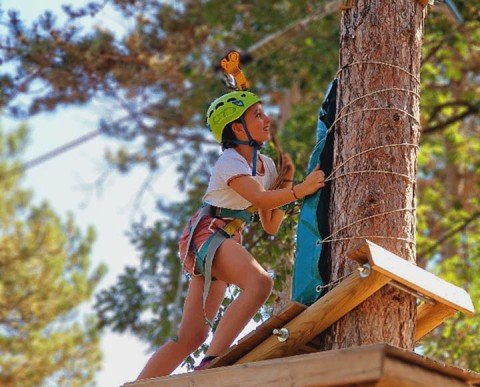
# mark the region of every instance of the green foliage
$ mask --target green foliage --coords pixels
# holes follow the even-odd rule
[[[166,155],[175,154],[178,164],[179,187],[186,192],[186,198],[176,203],[159,203],[159,220],[152,225],[141,222],[132,226],[131,239],[139,251],[140,261],[137,266],[127,268],[116,284],[98,294],[97,303],[101,324],[120,332],[130,330],[155,347],[176,333],[175,322],[183,300],[186,284],[180,273],[176,242],[185,222],[199,205],[217,152],[211,148],[212,140],[204,128],[204,113],[209,102],[223,91],[213,71],[214,64],[231,47],[247,48],[264,37],[285,27],[288,22],[308,16],[321,2],[296,1],[226,2],[217,0],[176,2],[114,0],[110,4],[121,16],[132,21],[133,27],[120,37],[102,27],[83,33],[78,25],[84,16],[98,12],[103,2],[94,3],[80,10],[67,9],[70,20],[60,27],[52,15],[46,14],[31,27],[25,27],[14,13],[9,15],[9,33],[0,41],[5,60],[15,71],[2,75],[0,103],[11,115],[20,116],[55,109],[60,105],[86,103],[93,97],[101,97],[116,108],[117,114],[105,117],[98,125],[105,134],[125,141],[125,148],[106,156],[124,173],[141,163],[160,172]],[[421,107],[422,136],[418,164],[417,246],[418,264],[469,290],[473,299],[478,299],[480,282],[475,266],[479,251],[479,193],[480,151],[478,114],[480,110],[478,69],[479,63],[480,31],[478,19],[479,0],[455,0],[466,22],[461,26],[454,26],[444,14],[430,13],[426,24],[423,53]],[[277,51],[245,68],[245,72],[272,112],[273,120],[281,121],[280,101],[298,87],[299,95],[289,106],[291,116],[279,133],[283,148],[291,153],[297,168],[297,178],[301,179],[313,144],[316,115],[325,86],[335,75],[338,63],[338,16],[333,16],[311,24],[301,35],[289,40]],[[458,316],[422,341],[423,352],[479,371],[478,343],[472,332],[478,331],[479,317]],[[290,274],[286,260],[293,250],[295,221],[298,208],[294,208],[276,238],[265,235],[256,223],[249,228],[245,244],[265,267],[276,271],[275,289],[282,289]],[[25,109],[18,96],[27,93],[34,98]],[[225,301],[225,307],[236,293]]]
[[[61,386],[82,386],[93,382],[94,373],[99,367],[101,359],[98,331],[95,318],[90,315],[79,318],[76,311],[79,305],[89,300],[105,271],[101,265],[91,272],[89,257],[95,236],[91,228],[84,236],[76,226],[71,215],[63,222],[46,203],[36,206],[31,204],[32,193],[21,188],[19,175],[9,173],[14,166],[18,165],[18,160],[26,141],[27,131],[23,126],[20,130],[7,134],[0,131],[0,247],[0,265],[2,276],[0,287],[0,384],[7,386],[35,386],[49,384]]]
[[[418,263],[429,268],[448,281],[464,288],[471,296],[478,311],[480,277],[477,270],[480,244],[480,218],[478,198],[480,193],[479,156],[478,150],[480,146],[478,112],[480,89],[478,79],[480,36],[478,19],[473,16],[480,5],[478,1],[469,2],[455,1],[467,22],[458,28],[448,24],[443,15],[431,14],[426,25],[424,56],[427,60],[422,67],[422,113],[424,126],[418,165],[418,202],[417,249]],[[458,313],[455,317],[448,320],[439,328],[424,338],[419,345],[422,352],[447,362],[480,371],[479,340],[476,334],[480,321],[479,314],[471,317]]]

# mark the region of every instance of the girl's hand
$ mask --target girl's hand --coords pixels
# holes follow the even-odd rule
[[[325,176],[324,172],[320,168],[319,163],[312,172],[307,176],[303,182],[298,184],[293,187],[295,194],[300,198],[310,195],[314,193],[325,186]]]
[[[295,167],[293,163],[292,159],[289,153],[283,152],[281,158],[282,156],[282,163],[286,171],[286,173],[285,178],[292,181],[295,173]]]

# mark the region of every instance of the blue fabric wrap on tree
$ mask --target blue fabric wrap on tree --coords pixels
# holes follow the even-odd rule
[[[323,278],[327,277],[326,273],[321,273],[319,267],[326,266],[324,261],[328,258],[322,252],[322,240],[328,236],[328,213],[330,190],[330,186],[328,182],[325,187],[314,194],[307,197],[303,200],[298,223],[296,237],[296,250],[294,266],[292,299],[306,305],[310,305],[320,298],[323,289],[321,287],[325,282]],[[309,160],[307,174],[311,172],[319,162],[326,176],[331,172],[333,157],[333,131],[329,131],[329,127],[334,123],[336,104],[336,89],[337,81],[333,80],[328,86],[322,106],[319,112],[316,133],[316,144]]]

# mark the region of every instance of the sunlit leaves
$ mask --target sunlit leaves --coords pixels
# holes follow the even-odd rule
[[[92,382],[100,364],[99,333],[96,327],[96,320],[90,316],[79,317],[75,315],[79,306],[88,301],[105,273],[105,266],[91,267],[90,261],[91,247],[96,236],[91,228],[85,234],[77,228],[72,217],[62,220],[46,202],[34,206],[31,202],[31,193],[22,189],[19,184],[19,176],[5,173],[0,179],[0,265],[2,276],[0,291],[0,384],[8,386],[33,386],[50,384],[57,385],[86,385]],[[26,128],[6,134],[0,131],[0,168],[2,172],[11,170],[13,162],[20,156],[26,137]]]

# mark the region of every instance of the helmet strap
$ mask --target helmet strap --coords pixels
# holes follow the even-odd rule
[[[247,135],[248,141],[241,141],[237,140],[236,143],[238,144],[247,145],[253,148],[252,153],[252,176],[256,176],[257,154],[259,149],[263,144],[264,143],[259,143],[254,140],[249,132],[245,121],[243,116],[241,116],[240,119],[241,122],[245,133]]]
[[[232,141],[233,143],[241,145],[247,145],[253,148],[252,153],[252,176],[256,176],[257,155],[258,153],[259,148],[263,146],[263,143],[259,143],[254,140],[253,139],[250,134],[248,130],[244,119],[243,116],[240,119],[243,129],[247,136],[248,140],[249,141],[236,140]]]

